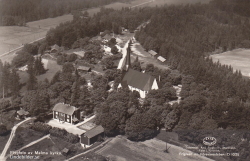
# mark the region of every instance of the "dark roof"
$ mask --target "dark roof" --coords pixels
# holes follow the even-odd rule
[[[152,76],[145,73],[140,72],[132,69],[130,67],[129,69],[125,74],[122,80],[121,84],[123,87],[127,85],[131,86],[138,89],[145,91],[149,91],[151,88],[153,84],[154,78],[153,76],[152,78]]]
[[[85,136],[89,138],[91,138],[95,136],[104,132],[104,128],[100,125],[86,132],[84,135]]]
[[[53,109],[53,111],[55,111],[63,113],[69,115],[71,115],[77,110],[79,109],[73,106],[68,105],[70,104],[59,103],[55,105]]]
[[[154,56],[158,54],[154,51],[152,50],[151,50],[150,49],[149,53]]]
[[[79,70],[88,71],[92,69],[90,67],[82,66],[78,66],[77,69]]]
[[[28,115],[29,113],[30,112],[23,110],[25,109],[19,109],[21,110],[17,111],[17,114],[21,116],[22,115]]]

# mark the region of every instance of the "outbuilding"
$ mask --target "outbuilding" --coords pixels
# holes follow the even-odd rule
[[[94,143],[99,139],[104,137],[104,128],[100,125],[99,125],[83,134],[82,136],[81,134],[81,143],[85,145],[90,145]]]

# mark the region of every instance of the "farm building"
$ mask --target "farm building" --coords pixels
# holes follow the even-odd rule
[[[149,54],[154,57],[155,56],[159,53],[154,52],[156,51],[151,50],[147,52],[149,53]]]
[[[164,57],[160,56],[159,55],[157,59],[162,62],[165,62],[166,60]]]
[[[59,103],[55,105],[53,109],[53,119],[60,121],[69,123],[71,124],[79,122],[80,118],[80,110],[77,108],[73,106],[68,105],[70,104]]]
[[[147,93],[151,90],[159,88],[157,82],[155,78],[150,75],[134,70],[130,68],[131,64],[130,59],[130,45],[127,49],[127,53],[125,63],[123,69],[123,76],[122,80],[118,86],[118,88],[124,87],[128,87],[131,91],[134,91],[135,90],[139,92],[141,98],[145,98]]]
[[[104,136],[104,128],[101,126],[96,126],[96,127],[88,131],[82,135],[81,136],[81,143],[85,145],[90,145],[96,142],[96,140],[97,142],[99,138],[103,138]]]
[[[73,52],[74,55],[75,53],[78,57],[79,58],[83,58],[85,54],[85,51],[75,51],[77,52]]]
[[[51,47],[50,53],[55,53],[59,51],[60,47],[56,44],[52,46]]]
[[[24,109],[21,108],[18,112],[17,110],[17,118],[23,119],[29,115],[29,112],[24,110]]]
[[[82,66],[78,66],[77,69],[78,71],[83,72],[91,72],[91,68],[90,67]]]

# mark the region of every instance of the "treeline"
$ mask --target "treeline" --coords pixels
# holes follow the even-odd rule
[[[74,17],[73,21],[61,24],[55,28],[51,29],[46,36],[46,41],[48,45],[52,45],[56,44],[60,46],[63,46],[67,48],[74,48],[80,43],[82,38],[88,37],[92,37],[97,35],[101,32],[106,31],[104,30],[114,31],[115,34],[119,34],[119,27],[123,27],[130,30],[132,32],[143,22],[148,20],[151,16],[152,12],[151,8],[140,9],[136,9],[132,10],[125,8],[119,11],[113,9],[109,9],[101,8],[101,11],[92,17],[86,18],[79,16]]]
[[[75,10],[81,10],[94,7],[103,6],[103,5],[112,3],[117,1],[119,0],[63,0],[52,0],[54,1],[48,0],[21,0],[23,1],[17,0],[4,0],[0,1],[0,25],[6,26],[17,25],[23,26],[24,25],[28,22],[42,19],[51,18],[63,15],[64,14],[68,14]]]

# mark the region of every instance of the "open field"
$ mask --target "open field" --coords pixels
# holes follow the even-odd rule
[[[142,142],[133,142],[128,140],[124,137],[120,136],[118,136],[115,138],[102,148],[96,151],[96,153],[107,157],[111,158],[116,161],[170,161],[196,161],[194,160],[200,161],[211,160],[209,159],[204,157],[191,155],[189,156],[185,156],[179,154],[182,152],[189,153],[193,153],[185,149],[172,145],[169,144],[170,148],[169,149],[169,153],[165,153],[164,151],[166,147],[166,143],[157,139],[153,139]]]
[[[250,77],[250,49],[237,49],[235,50],[234,50],[226,52],[219,54],[212,55],[210,56],[213,60],[215,63],[216,61],[217,63],[218,59],[221,64],[231,65],[233,67],[234,71],[239,70],[241,71],[242,75],[249,77]]]

